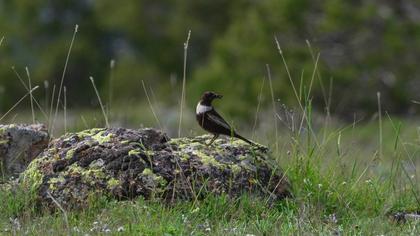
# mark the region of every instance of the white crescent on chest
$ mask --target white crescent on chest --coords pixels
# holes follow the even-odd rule
[[[199,102],[197,105],[196,110],[196,114],[201,114],[209,111],[213,109],[212,106],[209,106],[203,105]]]

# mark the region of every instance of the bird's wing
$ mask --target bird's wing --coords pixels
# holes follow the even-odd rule
[[[228,130],[231,131],[231,128],[229,124],[214,110],[210,111],[212,112],[207,112],[206,115],[207,115],[209,120],[210,120],[218,125],[219,125]]]

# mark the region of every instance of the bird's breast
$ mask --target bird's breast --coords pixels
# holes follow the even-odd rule
[[[200,101],[197,105],[196,110],[196,115],[202,114],[209,111],[213,109],[212,106],[210,106],[202,105]]]

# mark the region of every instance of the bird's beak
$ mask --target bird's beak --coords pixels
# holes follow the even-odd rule
[[[215,97],[220,99],[224,96],[222,95],[216,95],[217,96]]]

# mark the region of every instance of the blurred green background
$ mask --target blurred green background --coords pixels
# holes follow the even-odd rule
[[[67,53],[75,25],[79,26],[64,82],[67,89],[67,101],[69,109],[88,109],[99,105],[88,76],[93,76],[107,107],[111,104],[125,104],[147,103],[141,83],[142,79],[153,93],[154,99],[166,107],[178,107],[181,95],[184,45],[189,29],[191,33],[188,51],[186,96],[188,108],[192,111],[201,93],[206,90],[213,90],[225,95],[224,101],[217,104],[226,113],[252,119],[264,79],[267,75],[266,64],[270,65],[275,98],[278,105],[296,106],[296,101],[281,57],[274,42],[274,35],[278,38],[294,82],[298,88],[302,80],[302,92],[308,91],[318,52],[320,57],[311,95],[314,107],[322,113],[330,103],[331,112],[344,119],[352,120],[355,113],[360,118],[377,112],[377,91],[381,92],[382,106],[388,113],[413,116],[420,106],[412,101],[420,101],[420,66],[420,2],[413,0],[371,0],[367,1],[323,0],[262,0],[258,1],[242,0],[216,1],[198,0],[163,1],[135,0],[116,1],[102,0],[68,0],[56,1],[24,0],[14,1],[0,0],[0,37],[4,37],[0,50],[0,111],[5,112],[26,92],[12,70],[13,66],[26,79],[25,66],[30,70],[33,84],[42,86],[34,95],[47,104],[54,84],[59,86]],[[266,80],[262,89],[261,101],[263,106],[271,106],[270,90]],[[115,68],[110,68],[110,61],[115,60]]]

